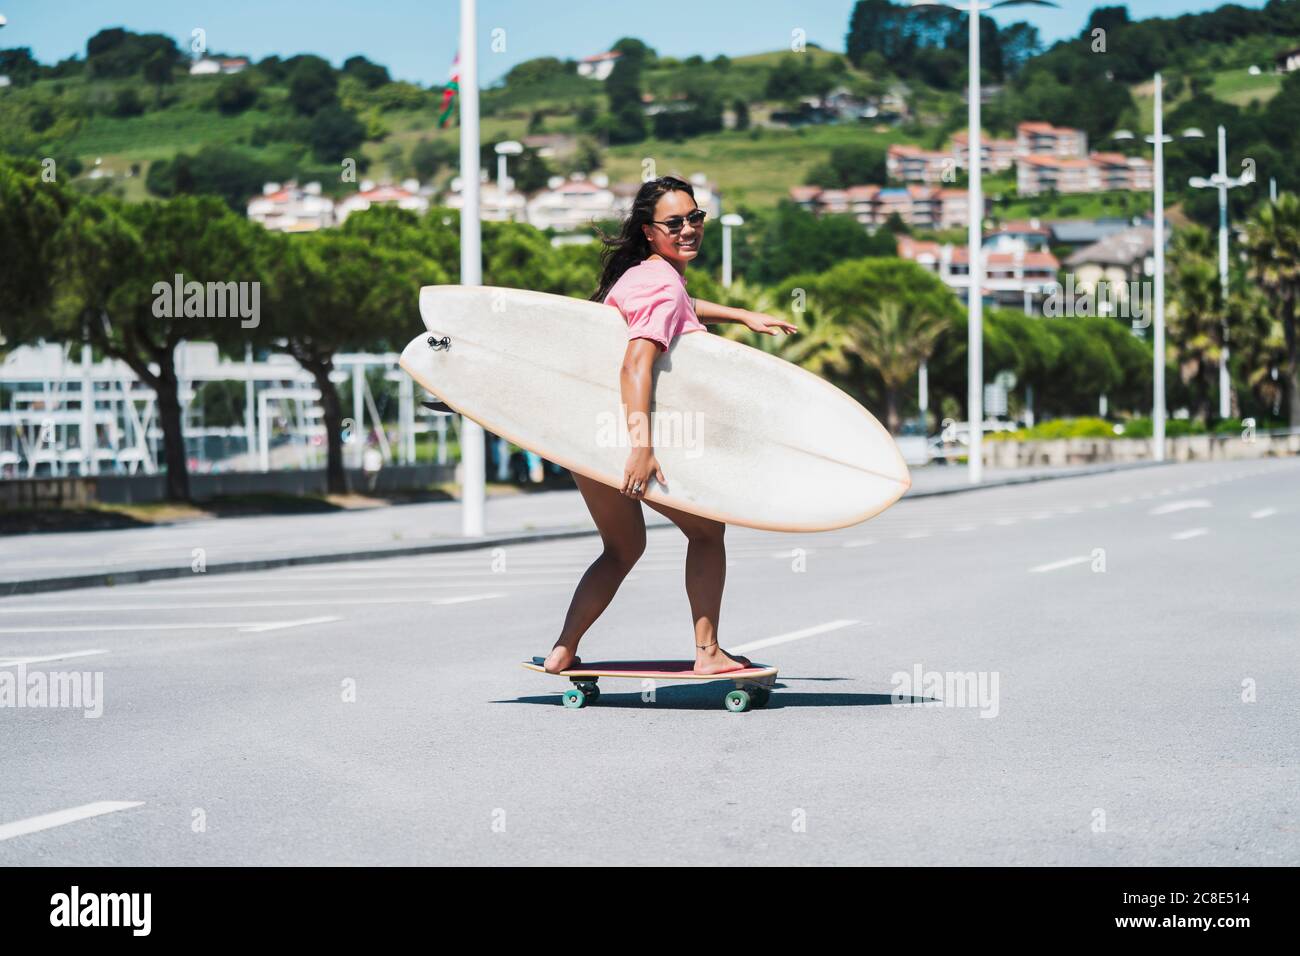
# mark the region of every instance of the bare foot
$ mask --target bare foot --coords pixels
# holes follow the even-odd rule
[[[572,649],[560,645],[556,645],[545,660],[544,668],[548,673],[557,674],[580,664],[580,659]]]
[[[738,670],[743,670],[753,665],[747,657],[737,655],[733,657],[722,650],[716,643],[705,649],[697,648],[696,660],[692,671],[698,674],[720,674]]]

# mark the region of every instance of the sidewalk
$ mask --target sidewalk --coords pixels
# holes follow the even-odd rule
[[[243,572],[284,566],[350,561],[494,547],[523,542],[597,534],[580,494],[575,489],[490,497],[485,508],[485,536],[469,539],[460,536],[461,510],[457,501],[395,505],[318,514],[280,515],[202,519],[132,529],[16,535],[6,538],[0,561],[0,596],[26,594],[192,576],[200,564],[206,574]],[[1150,466],[1152,462],[1133,464],[985,471],[985,481],[978,487],[969,486],[965,466],[929,466],[913,471],[913,486],[900,505],[911,499]],[[646,508],[646,527],[668,526],[670,522]]]

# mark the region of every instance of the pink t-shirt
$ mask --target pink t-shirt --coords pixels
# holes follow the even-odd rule
[[[603,301],[618,308],[627,322],[629,341],[636,338],[647,338],[659,344],[662,351],[666,351],[676,335],[707,330],[696,316],[687,293],[685,276],[664,259],[648,258],[627,271],[619,278]]]

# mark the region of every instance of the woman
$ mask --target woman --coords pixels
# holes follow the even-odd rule
[[[605,547],[578,584],[560,636],[545,662],[545,669],[554,674],[577,664],[576,648],[582,636],[611,601],[618,588],[645,549],[645,528],[641,503],[651,478],[663,484],[667,479],[657,461],[646,429],[632,427],[632,421],[649,422],[653,363],[677,335],[706,331],[703,322],[738,322],[760,333],[794,332],[798,329],[787,321],[690,298],[686,292],[685,265],[698,255],[706,213],[697,207],[690,184],[671,176],[643,183],[617,238],[606,238],[600,287],[592,299],[617,306],[628,324],[628,343],[620,372],[621,394],[633,446],[626,463],[620,490],[573,473]],[[726,568],[723,523],[648,501],[644,502],[671,520],[687,535],[686,587],[694,623],[695,673],[719,674],[746,667],[749,660],[727,654],[718,646],[717,627]]]

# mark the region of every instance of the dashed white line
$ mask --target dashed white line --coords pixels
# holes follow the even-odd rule
[[[815,626],[762,639],[733,647],[731,651],[743,653],[814,636],[862,623],[858,620],[842,619]]]
[[[100,605],[49,605],[13,607],[0,607],[0,615],[64,613],[97,613],[134,611],[232,610],[250,608],[319,607],[324,603],[321,599],[311,600],[280,600],[215,603]],[[500,597],[500,593],[470,595],[458,598],[439,598],[415,597],[327,600],[330,606],[349,606],[403,604],[428,604],[459,603],[463,601]]]
[[[1041,573],[1053,571],[1087,562],[1092,559],[1088,556],[1077,556],[1058,561],[1036,566],[1029,569],[1029,573]]]
[[[1157,516],[1192,509],[1208,508],[1212,507],[1212,503],[1206,499],[1187,499],[1178,501],[1169,502],[1152,509],[1147,513],[1152,516]]]
[[[1172,540],[1185,540],[1209,534],[1208,528],[1196,528],[1185,531],[1176,533],[1170,536]]]
[[[71,659],[108,653],[107,650],[93,649],[95,650],[72,651],[59,654],[31,657],[19,657],[0,659],[0,668],[6,668],[21,665],[26,665]]]
[[[337,617],[327,616],[310,618],[292,621],[272,622],[250,625],[239,628],[242,633],[261,633],[314,624],[331,623],[341,619]]]
[[[73,633],[131,632],[151,631],[235,629],[247,633],[255,633],[259,630],[267,630],[340,620],[339,618],[322,618],[285,622],[276,621],[266,622],[221,622],[153,624],[97,625],[58,625],[0,628],[0,634]]]
[[[1253,519],[1263,519],[1277,514],[1277,508],[1268,507],[1252,512],[1250,516]]]
[[[101,801],[12,822],[0,825],[0,841],[11,839],[106,814],[129,809],[143,805],[143,802],[110,801]]]

